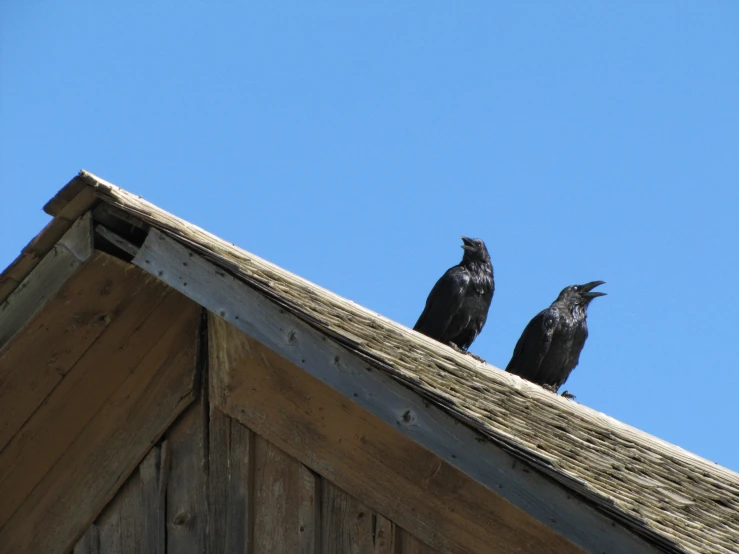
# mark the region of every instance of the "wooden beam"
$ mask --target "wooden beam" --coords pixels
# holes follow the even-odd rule
[[[57,292],[62,286],[93,253],[91,217],[89,213],[76,221],[30,273],[25,277],[0,307],[0,351],[26,325]]]
[[[118,248],[131,255],[134,256],[138,253],[138,247],[137,247],[111,230],[102,225],[95,225],[95,233],[106,239]]]
[[[198,306],[159,282],[129,266],[128,271],[138,273],[144,284],[110,323],[101,335],[0,453],[0,543],[3,552],[61,554],[69,550],[179,413],[192,401],[195,395],[196,357],[201,310]]]
[[[269,301],[259,293],[185,247],[156,230],[152,230],[133,262],[161,279],[310,375],[325,383],[388,425],[392,426],[451,466],[456,468],[532,517],[532,528],[537,522],[553,530],[545,548],[562,545],[560,535],[586,551],[597,552],[660,552],[654,546],[606,516],[562,486],[498,447],[442,410],[426,402],[420,397],[386,374],[370,370],[368,364],[305,323]],[[439,540],[433,538],[434,531],[421,522],[408,524],[407,529],[427,543],[441,551]],[[229,398],[228,386],[214,386],[212,402],[224,406]],[[213,374],[211,382],[217,384],[227,376]],[[344,486],[348,492],[355,494],[351,487]]]

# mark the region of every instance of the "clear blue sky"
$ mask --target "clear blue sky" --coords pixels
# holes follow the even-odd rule
[[[204,1],[104,2],[5,0],[0,6],[0,267],[5,267],[48,220],[40,207],[82,167],[275,263],[408,326],[413,325],[435,280],[461,257],[460,234],[483,237],[492,255],[497,285],[488,324],[471,349],[498,367],[505,366],[525,324],[567,285],[602,279],[609,296],[594,301],[590,311],[590,338],[567,387],[580,402],[739,471],[738,423],[739,355],[739,5],[735,1],[559,2],[422,2],[320,2]]]

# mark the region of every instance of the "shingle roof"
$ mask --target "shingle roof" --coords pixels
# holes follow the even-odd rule
[[[729,470],[575,402],[568,401],[514,376],[476,361],[388,319],[286,271],[212,235],[95,176],[83,171],[45,207],[51,214],[58,215],[77,192],[92,186],[97,198],[170,235],[245,282],[287,310],[402,383],[514,455],[582,497],[615,520],[669,552],[739,553],[739,474]],[[8,270],[0,278],[1,291]]]

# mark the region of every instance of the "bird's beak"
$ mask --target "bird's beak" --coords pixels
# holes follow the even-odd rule
[[[607,295],[603,292],[590,292],[595,288],[606,283],[603,281],[593,281],[586,284],[580,286],[580,289],[584,292],[583,296],[586,298],[593,299],[593,298]]]
[[[468,251],[474,251],[477,249],[472,240],[467,237],[463,236],[461,238],[464,244],[460,247]]]

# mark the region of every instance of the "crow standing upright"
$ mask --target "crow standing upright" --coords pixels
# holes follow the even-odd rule
[[[462,261],[445,272],[435,285],[428,296],[424,310],[413,329],[445,344],[466,351],[481,331],[485,323],[494,292],[494,283],[493,270],[487,248],[482,240],[462,237],[464,253]]]
[[[506,370],[555,392],[565,383],[573,369],[578,365],[580,353],[588,336],[587,320],[587,309],[591,301],[596,297],[606,295],[601,292],[591,292],[605,281],[594,281],[583,285],[574,285],[564,288],[551,306],[538,314],[529,322],[518,341]],[[566,392],[562,396],[574,397]]]

